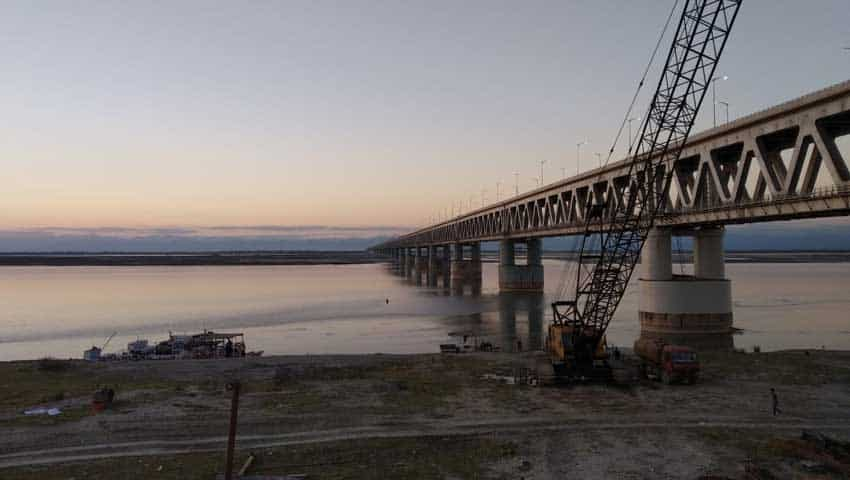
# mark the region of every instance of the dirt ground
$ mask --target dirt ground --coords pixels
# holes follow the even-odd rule
[[[0,362],[0,479],[117,478],[212,478],[223,470],[223,454],[231,401],[224,385],[237,378],[243,386],[239,415],[238,461],[254,452],[257,458],[251,474],[307,473],[312,478],[502,478],[506,479],[623,478],[850,478],[850,429],[850,352],[797,351],[753,354],[730,353],[702,355],[703,375],[697,385],[665,385],[636,378],[634,364],[621,365],[615,385],[528,386],[503,383],[502,378],[529,371],[548,376],[550,368],[541,353],[485,353],[450,355],[287,356],[245,359],[87,363],[80,361]],[[118,401],[106,411],[95,415],[90,406],[91,392],[102,384],[116,389]],[[22,411],[35,406],[58,407],[64,413],[56,416],[25,416]],[[772,416],[769,388],[777,388],[782,414]]]

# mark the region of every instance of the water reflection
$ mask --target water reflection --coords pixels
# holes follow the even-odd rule
[[[488,348],[492,348],[505,352],[512,352],[543,349],[544,331],[544,294],[502,293],[494,295],[486,295],[472,300],[481,307],[478,312],[450,316],[445,318],[447,333],[457,344],[465,344],[471,348],[480,348],[483,344]],[[456,295],[452,293],[453,297],[464,304],[471,299],[470,295]]]
[[[499,298],[499,322],[501,330],[502,349],[506,351],[531,350],[539,350],[543,348],[543,329],[544,295],[540,293],[500,293]]]

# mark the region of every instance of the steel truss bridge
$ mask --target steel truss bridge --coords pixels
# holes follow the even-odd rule
[[[842,152],[840,137],[850,134],[850,81],[846,81],[692,136],[675,164],[666,208],[657,216],[656,225],[678,228],[850,215],[850,171]],[[609,218],[627,185],[630,159],[625,159],[487,206],[382,243],[370,250],[382,251],[394,248],[584,234],[587,212]],[[640,177],[631,188],[642,188]],[[672,166],[660,165],[666,172]]]

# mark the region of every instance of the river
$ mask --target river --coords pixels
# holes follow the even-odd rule
[[[484,263],[482,295],[453,296],[442,290],[412,285],[382,264],[279,266],[77,267],[0,267],[0,360],[30,359],[47,356],[80,358],[84,349],[102,344],[112,332],[118,332],[105,351],[121,351],[129,341],[144,337],[154,341],[167,339],[168,332],[191,333],[206,329],[244,332],[249,350],[264,350],[266,354],[382,353],[415,353],[439,351],[439,344],[450,342],[449,332],[475,332],[481,339],[511,349],[519,339],[527,349],[541,346],[551,314],[548,306],[561,280],[564,262],[548,258],[545,262],[546,291],[544,295],[499,295],[496,263]],[[732,281],[735,326],[744,331],[732,337],[735,347],[749,350],[756,344],[764,350],[804,348],[850,349],[850,297],[847,293],[850,263],[729,263],[726,274]],[[633,281],[608,332],[609,343],[629,347],[639,333],[637,284]]]

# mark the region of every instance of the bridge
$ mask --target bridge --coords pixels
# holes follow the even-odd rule
[[[642,256],[640,317],[643,330],[698,332],[729,330],[732,320],[731,285],[724,272],[723,245],[724,225],[850,215],[850,171],[844,156],[847,150],[843,142],[850,133],[850,80],[789,101],[692,136],[675,164],[661,167],[673,172],[667,205],[656,220],[656,228],[646,242]],[[480,242],[500,241],[499,286],[502,291],[543,291],[542,238],[584,234],[591,221],[591,229],[606,222],[628,183],[628,158],[414,231],[370,248],[374,252],[393,257],[400,273],[417,281],[462,292],[467,287],[481,289]],[[672,274],[671,237],[683,235],[694,236],[694,276]],[[526,263],[518,265],[515,248],[518,243],[527,245]]]

